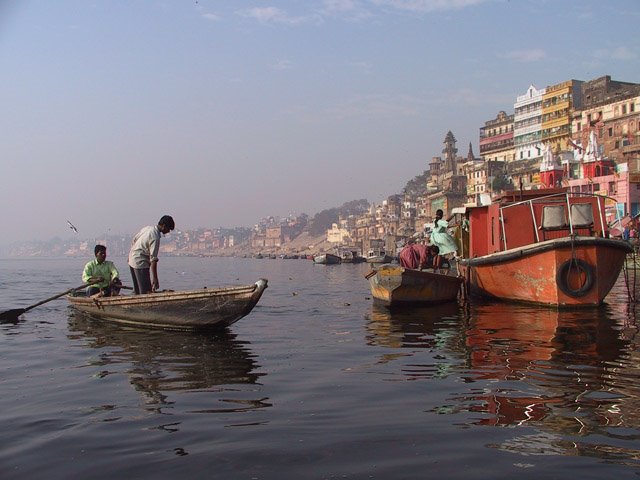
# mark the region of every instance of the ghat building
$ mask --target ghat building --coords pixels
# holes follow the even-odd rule
[[[384,242],[388,246],[393,244],[392,240],[422,230],[432,221],[437,209],[442,209],[446,215],[458,206],[478,204],[491,201],[492,194],[501,189],[535,189],[549,187],[564,187],[576,192],[589,192],[607,196],[608,221],[618,214],[637,215],[640,211],[640,84],[612,80],[609,75],[587,81],[571,79],[541,88],[531,85],[515,100],[513,113],[501,110],[479,129],[479,157],[475,157],[471,144],[465,157],[458,155],[457,140],[451,130],[445,134],[441,156],[432,157],[428,164],[426,194],[416,197],[392,195],[365,215],[355,219],[350,234],[363,251],[375,242]]]
[[[569,186],[572,190],[591,191],[613,197],[618,211],[634,215],[638,213],[639,207],[635,192],[640,191],[640,84],[613,80],[608,75],[587,81],[571,79],[540,89],[531,84],[522,95],[517,96],[512,116],[501,110],[496,117],[487,121],[480,129],[480,149],[481,161],[467,170],[468,184],[474,186],[474,192],[469,192],[468,203],[479,202],[478,190],[483,190],[477,181],[478,176],[486,179],[484,189],[491,193],[491,185],[500,169],[515,188],[532,189],[553,186]],[[477,194],[474,202],[472,193]]]

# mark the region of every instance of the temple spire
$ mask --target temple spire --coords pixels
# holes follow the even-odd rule
[[[444,158],[445,162],[444,169],[445,172],[452,172],[457,173],[457,166],[456,155],[458,151],[456,147],[456,140],[452,132],[449,130],[446,136],[444,142],[445,147],[442,152],[444,154]]]

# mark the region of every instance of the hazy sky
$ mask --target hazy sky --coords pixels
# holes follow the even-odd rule
[[[256,0],[252,1],[112,0],[0,0],[0,166],[0,198],[2,225],[0,243],[73,236],[65,221],[72,220],[83,238],[110,233],[133,233],[166,213],[174,216],[178,228],[253,225],[263,216],[305,212],[311,214],[361,197],[376,202],[401,190],[407,180],[423,172],[432,156],[440,156],[446,132],[452,130],[458,141],[459,154],[466,155],[470,141],[477,156],[479,128],[501,110],[512,113],[514,100],[532,84],[540,88],[573,78],[585,81],[609,74],[614,80],[640,82],[640,0],[536,0]]]

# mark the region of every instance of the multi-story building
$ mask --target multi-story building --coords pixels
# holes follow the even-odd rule
[[[513,161],[515,156],[514,143],[514,114],[508,115],[504,111],[500,111],[494,119],[486,121],[484,127],[480,128],[480,155],[484,161],[497,161],[508,162]]]
[[[398,232],[403,232],[401,231],[413,233],[415,230],[415,225],[418,211],[417,206],[415,195],[405,194],[402,205],[400,221]]]
[[[351,238],[347,229],[340,226],[336,223],[333,223],[330,229],[327,230],[327,241],[333,244],[342,245],[342,244],[349,245],[351,242]]]
[[[583,149],[587,145],[590,134],[594,131],[598,139],[602,155],[619,163],[632,158],[637,158],[640,153],[640,131],[638,123],[640,119],[640,84],[627,82],[612,81],[610,76],[605,76],[583,83],[582,92],[583,105],[581,109],[574,109],[572,120],[572,139],[571,146],[578,149]]]
[[[478,199],[481,194],[487,192],[486,179],[486,167],[485,162],[480,159],[476,159],[465,163],[463,167],[467,180],[467,194],[466,203],[469,205],[474,205],[478,204]]]
[[[480,198],[476,195],[486,192],[491,191],[491,185],[497,173],[506,171],[506,165],[513,162],[515,157],[514,136],[514,114],[508,115],[503,111],[499,111],[495,119],[486,121],[484,126],[480,128],[480,155],[485,165],[473,168],[473,172],[469,172],[476,176],[474,183],[474,193],[476,196],[475,202]]]
[[[531,160],[541,160],[543,146],[542,141],[542,102],[546,89],[537,89],[534,85],[530,85],[525,94],[518,96],[514,105],[514,161]]]
[[[567,148],[568,142],[571,138],[571,127],[573,110],[582,108],[582,86],[583,82],[578,80],[570,80],[551,86],[546,87],[545,92],[542,97],[542,124],[541,139],[544,145],[548,144],[553,151],[556,151]]]
[[[600,138],[604,148],[604,154],[618,163],[626,162],[632,159],[640,158],[640,88],[635,96],[614,102],[604,108],[603,115],[603,134]]]

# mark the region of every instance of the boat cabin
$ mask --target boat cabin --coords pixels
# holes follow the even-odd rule
[[[553,239],[574,236],[587,236],[608,237],[608,229],[605,219],[605,197],[582,193],[572,193],[563,188],[551,189],[516,191],[508,192],[495,203],[488,205],[467,208],[466,213],[468,224],[467,232],[462,232],[459,238],[463,245],[462,257],[472,258],[538,243]]]

